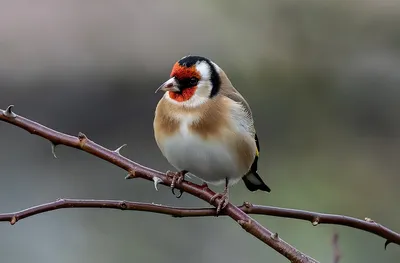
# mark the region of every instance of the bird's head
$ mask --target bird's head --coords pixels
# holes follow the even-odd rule
[[[213,97],[218,93],[221,83],[220,75],[218,71],[220,70],[218,66],[207,58],[189,55],[184,57],[175,63],[172,69],[170,76],[171,78],[162,84],[156,91],[162,90],[166,92],[165,97],[170,100],[176,103],[184,103],[185,105],[196,106],[201,104]]]

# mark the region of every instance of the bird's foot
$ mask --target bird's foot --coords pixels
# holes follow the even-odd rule
[[[216,210],[216,214],[219,215],[221,211],[222,210],[228,205],[229,201],[229,199],[228,192],[224,191],[223,193],[217,193],[210,199],[210,203],[212,203],[218,198]]]
[[[172,193],[178,198],[182,197],[183,191],[179,189],[180,192],[177,196],[175,193],[175,184],[177,183],[179,184],[184,180],[185,174],[189,171],[183,170],[179,172],[175,172],[167,171],[166,175],[172,178],[171,189],[172,187]]]

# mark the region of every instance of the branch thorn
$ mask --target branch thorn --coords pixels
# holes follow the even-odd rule
[[[394,243],[392,241],[388,240],[386,240],[384,247],[385,251],[386,250],[388,245],[391,243]]]
[[[315,226],[317,226],[319,223],[320,219],[321,218],[317,217],[313,219],[315,220],[312,221],[312,225]]]
[[[366,217],[365,220],[367,222],[374,223],[374,220],[370,219],[372,218]]]
[[[55,151],[57,144],[56,144],[52,142],[51,143],[51,147],[52,153],[55,159],[56,158],[57,158]]]
[[[85,139],[87,139],[87,137],[84,133],[80,132],[79,131],[78,136],[79,140],[81,141]]]
[[[279,240],[279,236],[278,233],[272,233],[271,236],[272,239],[278,241]]]
[[[121,201],[119,204],[121,210],[126,210],[128,208],[126,202],[125,201]]]
[[[160,182],[162,182],[162,179],[158,177],[155,176],[153,177],[154,185],[155,188],[157,192],[158,191],[158,187],[157,187]]]
[[[120,150],[126,146],[128,145],[126,144],[124,144],[122,145],[115,150],[114,151],[115,153],[121,156]]]
[[[250,202],[246,201],[243,203],[243,207],[244,206],[247,208],[251,208],[252,206],[252,204]]]
[[[134,170],[131,170],[125,178],[125,179],[129,180],[127,179],[132,179],[136,177],[135,172]]]
[[[14,225],[17,221],[17,219],[15,215],[11,218],[10,223],[12,225]]]
[[[252,222],[250,218],[247,220],[239,220],[237,221],[240,226],[244,229],[247,230],[245,229],[250,229],[250,228],[252,224]]]
[[[15,118],[17,116],[12,110],[12,108],[15,106],[13,105],[9,105],[5,111],[4,110],[4,115],[9,118]]]

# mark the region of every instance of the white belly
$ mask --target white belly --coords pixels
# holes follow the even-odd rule
[[[176,135],[164,140],[162,147],[163,154],[172,165],[179,170],[185,170],[204,181],[217,185],[225,182],[225,178],[229,178],[229,185],[232,185],[239,181],[242,176],[244,175],[245,171],[239,171],[237,164],[237,160],[236,153],[232,153],[222,141],[206,141],[198,136],[184,132],[178,132]]]

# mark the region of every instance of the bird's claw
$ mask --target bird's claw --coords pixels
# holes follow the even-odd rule
[[[172,192],[173,194],[176,198],[180,198],[182,196],[183,192],[181,189],[177,189],[179,190],[179,194],[176,194],[175,192],[175,188],[172,188]]]
[[[217,193],[210,199],[210,203],[212,203],[218,198],[219,200],[217,201],[216,214],[219,215],[222,210],[228,205],[229,201],[228,194],[226,193]]]
[[[184,180],[184,177],[187,172],[188,171],[182,171],[175,173],[176,172],[167,171],[166,175],[170,177],[172,177],[171,188],[172,188],[172,192],[175,197],[179,198],[182,196],[183,192],[180,188],[179,190],[181,192],[177,195],[176,193],[175,195],[175,187],[176,183],[179,184]]]

